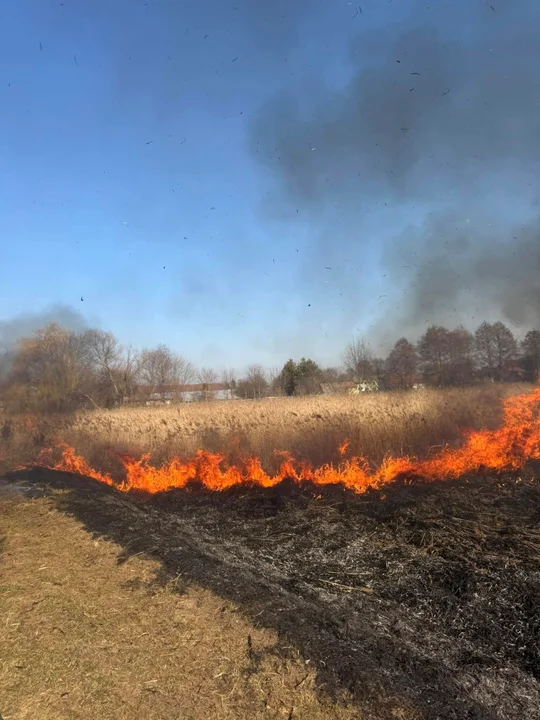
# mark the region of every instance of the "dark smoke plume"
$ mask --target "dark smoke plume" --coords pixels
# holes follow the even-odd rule
[[[278,182],[272,209],[280,217],[302,212],[312,225],[314,251],[305,270],[304,282],[314,284],[325,272],[322,266],[342,263],[341,274],[333,276],[333,291],[346,286],[351,310],[368,301],[362,287],[377,260],[363,268],[362,258],[379,256],[388,285],[381,289],[393,311],[380,312],[385,332],[418,333],[428,321],[472,326],[485,318],[502,318],[514,325],[540,325],[540,237],[538,180],[540,167],[540,6],[537,2],[500,0],[493,5],[471,1],[451,3],[452,11],[442,3],[414,4],[407,22],[359,36],[349,49],[351,77],[345,89],[333,89],[321,81],[282,90],[262,108],[252,125],[250,141],[256,158],[272,171]]]

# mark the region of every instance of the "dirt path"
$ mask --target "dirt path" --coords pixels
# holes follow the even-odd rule
[[[242,617],[235,605],[198,586],[184,586],[181,578],[164,578],[160,563],[142,555],[126,556],[119,545],[88,533],[80,522],[56,509],[59,496],[28,500],[0,495],[0,712],[3,720],[89,720],[131,720],[138,718],[177,720],[282,718],[286,720],[349,720],[360,717],[354,708],[339,707],[314,690],[315,671],[293,649],[278,646],[276,632],[256,628]]]

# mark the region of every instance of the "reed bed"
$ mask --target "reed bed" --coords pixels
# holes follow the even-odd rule
[[[350,396],[321,396],[184,404],[156,407],[127,407],[108,411],[100,410],[84,411],[72,415],[0,417],[0,470],[6,471],[26,462],[32,462],[43,448],[63,442],[70,444],[93,465],[108,470],[114,470],[116,452],[139,456],[148,452],[157,465],[173,456],[190,457],[199,449],[222,453],[229,462],[238,462],[242,457],[257,455],[266,469],[275,471],[281,460],[275,451],[287,451],[300,460],[309,462],[316,466],[340,460],[338,448],[345,439],[350,443],[348,453],[365,457],[375,465],[388,455],[428,456],[445,444],[458,445],[465,429],[494,428],[500,423],[502,399],[526,391],[531,387],[521,384],[506,384],[457,389],[428,389],[417,392],[389,392]]]

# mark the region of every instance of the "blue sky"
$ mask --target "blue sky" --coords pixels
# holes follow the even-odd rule
[[[287,187],[295,171],[274,170],[280,151],[255,141],[269,137],[267,108],[284,92],[298,100],[299,113],[323,112],[314,98],[341,94],[361,68],[398,61],[390,56],[395,39],[423,24],[472,43],[480,22],[500,22],[487,4],[440,3],[436,16],[407,1],[357,3],[277,0],[272,4],[251,0],[147,0],[4,0],[0,14],[0,166],[1,319],[68,306],[83,314],[89,324],[113,331],[123,342],[142,347],[164,341],[199,364],[241,368],[250,362],[279,366],[290,356],[310,355],[323,363],[337,362],[345,342],[377,325],[384,303],[400,304],[382,249],[442,205],[422,192],[425,175],[412,195],[399,194],[375,176],[356,188],[344,179],[335,194],[307,197]],[[291,153],[301,152],[300,165],[320,152],[316,173],[336,167],[336,155],[321,154],[315,127],[301,140],[286,128],[278,137]],[[511,224],[532,216],[532,196],[511,215]],[[522,178],[532,169],[518,161],[514,176]],[[355,192],[370,200],[357,207]]]

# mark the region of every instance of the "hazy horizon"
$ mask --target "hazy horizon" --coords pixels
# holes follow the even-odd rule
[[[359,334],[383,351],[403,334],[415,340],[428,323],[474,328],[483,320],[502,320],[518,334],[540,324],[540,241],[538,229],[540,138],[538,37],[540,10],[531,0],[421,4],[413,1],[324,4],[309,0],[265,2],[132,2],[7,0],[0,29],[1,163],[0,167],[2,255],[0,325],[16,335],[44,318],[77,327],[94,326],[113,332],[122,343],[142,347],[164,342],[199,365],[240,368],[251,362],[277,367],[290,357],[308,356],[325,366],[338,363],[345,344]]]

